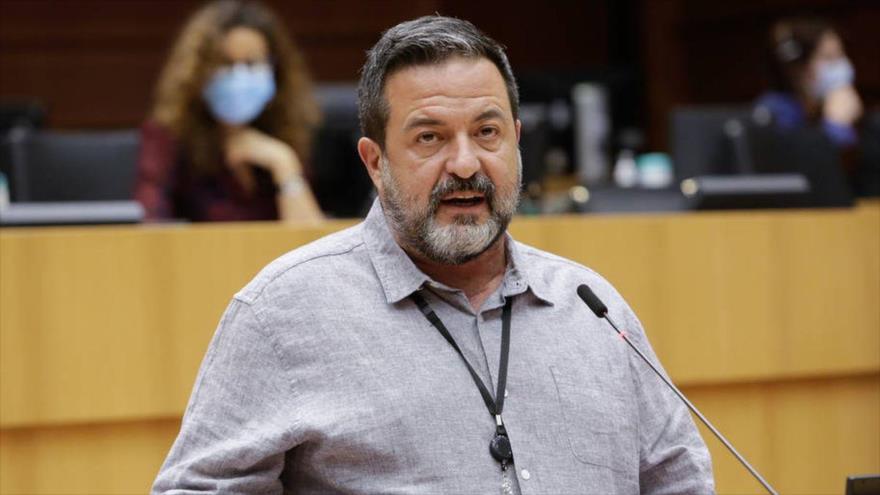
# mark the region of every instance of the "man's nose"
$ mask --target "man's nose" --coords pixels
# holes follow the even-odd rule
[[[480,170],[481,164],[475,148],[475,144],[470,140],[468,136],[457,136],[446,163],[446,172],[462,179],[468,179]]]

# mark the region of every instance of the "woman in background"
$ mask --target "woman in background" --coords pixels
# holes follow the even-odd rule
[[[772,89],[758,100],[756,107],[766,109],[777,127],[785,130],[798,128],[808,125],[821,125],[826,136],[840,149],[852,148],[859,141],[854,125],[862,114],[862,102],[854,87],[854,69],[846,54],[840,37],[828,23],[818,19],[791,19],[777,22],[770,31]]]
[[[302,56],[290,40],[278,18],[262,5],[253,1],[221,0],[206,5],[190,18],[176,42],[159,79],[155,104],[150,117],[142,128],[142,145],[135,196],[144,205],[148,219],[187,219],[193,221],[290,220],[316,220],[323,216],[303,176],[313,130],[319,120],[318,107],[311,94],[311,85]]]

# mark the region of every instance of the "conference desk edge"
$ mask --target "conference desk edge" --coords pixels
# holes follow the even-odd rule
[[[880,298],[880,202],[870,201],[850,210],[809,210],[516,218],[510,230],[520,240],[592,266],[611,280],[632,303],[670,374],[685,388],[880,375],[880,323],[876,303]],[[3,344],[0,348],[0,427],[5,429],[44,424],[67,424],[180,416],[194,375],[219,316],[232,294],[270,260],[288,249],[354,224],[355,220],[337,220],[316,225],[252,224],[161,225],[0,229],[0,335]],[[137,327],[129,341],[100,327],[100,311],[76,309],[87,301],[62,302],[88,288],[81,280],[90,270],[97,270],[98,293],[123,307],[109,321],[123,321],[127,313],[154,319]],[[846,306],[844,314],[813,324],[797,315],[797,304],[814,305],[826,288],[829,284]],[[141,345],[150,352],[134,359],[106,357],[107,367],[93,363],[99,346]],[[859,258],[839,259],[813,277],[798,277],[812,262],[804,252],[857,254]],[[742,327],[727,304],[751,306],[760,318],[752,327]],[[769,259],[746,263],[733,260],[739,249],[753,254],[763,249],[776,251]],[[700,270],[686,274],[692,264],[722,277],[708,286],[699,287]],[[162,267],[116,267],[110,257],[130,262],[164,260]],[[158,318],[133,299],[144,297],[170,313]],[[71,321],[54,314],[33,315],[36,305],[50,313],[56,308]],[[773,305],[787,306],[785,316],[776,316]],[[753,285],[758,296],[741,291]],[[805,295],[814,299],[800,303],[795,299]],[[822,315],[805,307],[809,317]],[[744,276],[736,271],[752,270]]]

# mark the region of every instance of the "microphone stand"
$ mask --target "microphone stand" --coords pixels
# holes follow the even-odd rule
[[[596,315],[598,317],[606,320],[618,334],[641,358],[654,372],[683,402],[691,412],[697,416],[700,420],[760,483],[771,495],[778,495],[778,493],[751,465],[696,407],[684,395],[671,381],[667,379],[639,348],[627,337],[625,332],[621,331],[608,314],[608,309],[585,284],[578,287],[578,294]]]

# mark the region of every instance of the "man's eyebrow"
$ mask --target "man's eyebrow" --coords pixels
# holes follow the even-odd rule
[[[416,117],[407,122],[404,127],[404,131],[408,131],[415,128],[426,126],[438,126],[444,124],[441,120],[429,117]],[[492,119],[504,119],[504,114],[500,109],[492,108],[484,111],[473,119],[476,122]]]
[[[428,117],[417,117],[407,122],[404,128],[404,131],[408,131],[415,128],[426,126],[437,126],[443,124],[440,120]]]
[[[487,120],[495,118],[504,120],[504,115],[500,109],[495,108],[491,108],[483,112],[477,116],[474,120],[476,122]]]

